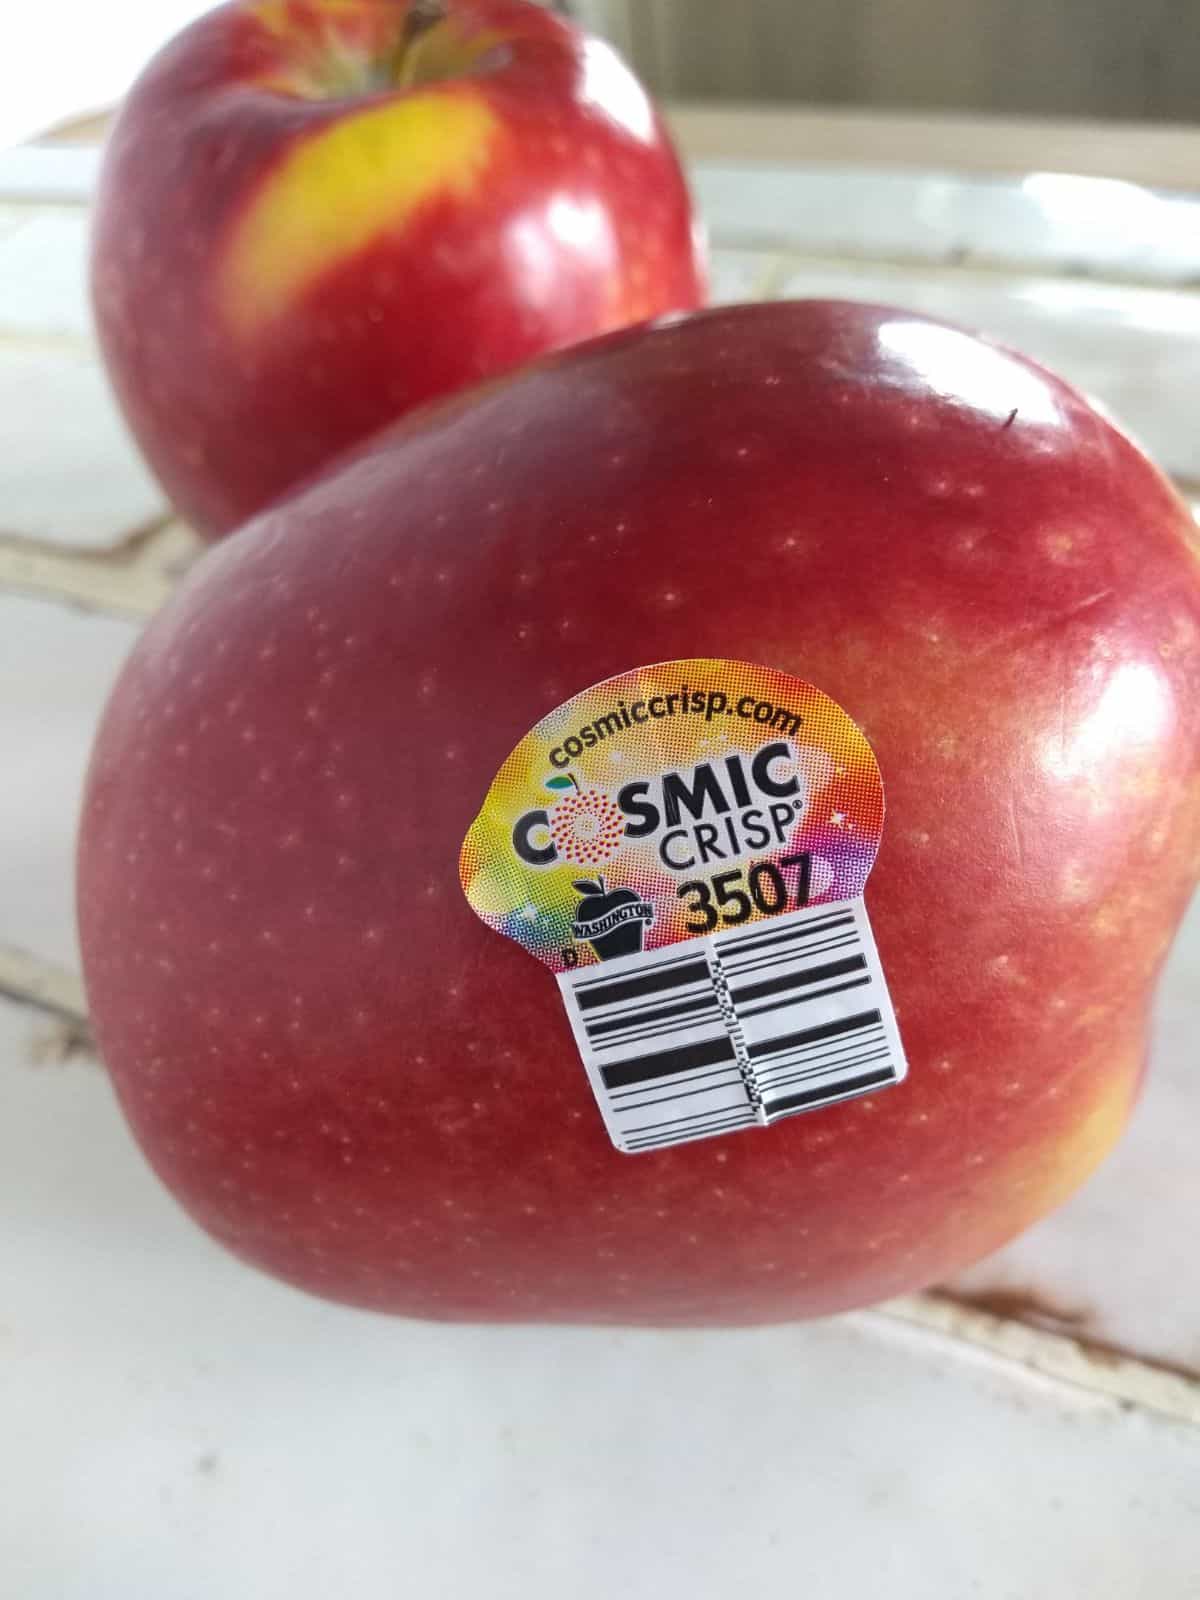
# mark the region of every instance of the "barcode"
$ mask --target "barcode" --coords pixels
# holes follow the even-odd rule
[[[559,982],[576,1039],[610,1135],[620,1150],[637,1153],[772,1122],[896,1083],[906,1074],[904,1053],[862,898],[808,909],[560,975]]]

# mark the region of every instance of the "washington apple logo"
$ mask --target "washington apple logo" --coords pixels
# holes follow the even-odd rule
[[[602,874],[593,879],[574,880],[573,887],[582,896],[571,931],[578,941],[590,943],[600,961],[638,953],[642,950],[645,930],[653,920],[654,908],[633,890],[626,888],[608,889]]]

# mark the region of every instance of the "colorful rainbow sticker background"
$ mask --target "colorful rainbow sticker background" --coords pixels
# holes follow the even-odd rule
[[[867,739],[845,711],[824,693],[804,680],[765,667],[701,657],[642,667],[593,685],[551,712],[523,738],[500,769],[462,846],[459,874],[469,903],[487,925],[515,940],[557,973],[569,967],[563,952],[571,946],[579,967],[597,961],[589,945],[575,942],[571,927],[581,898],[573,883],[603,873],[606,889],[629,888],[654,906],[654,919],[644,938],[647,950],[696,936],[685,926],[691,914],[676,892],[680,882],[805,851],[812,853],[811,904],[861,895],[880,843],[885,813],[882,777]],[[632,726],[584,751],[564,769],[549,759],[566,738],[625,704],[678,692],[685,684],[690,691],[723,693],[731,709],[745,697],[801,715],[802,727],[789,741],[808,794],[804,810],[783,844],[694,870],[673,874],[659,860],[655,840],[626,840],[615,797],[622,786],[739,752],[748,757],[785,734],[732,713],[674,715]],[[530,867],[517,856],[512,845],[513,825],[528,812],[541,808],[548,813],[550,838],[576,855],[545,867]],[[785,776],[789,768],[778,762],[771,770]]]

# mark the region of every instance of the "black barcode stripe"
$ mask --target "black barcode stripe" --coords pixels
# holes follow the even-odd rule
[[[723,1087],[738,1087],[742,1082],[740,1073],[735,1070],[731,1072],[726,1069],[726,1083],[715,1082],[702,1084],[698,1087],[661,1095],[651,1099],[642,1098],[621,1106],[622,1112],[631,1114],[658,1105],[673,1104],[703,1094],[712,1094],[719,1093]]]
[[[785,930],[775,930],[737,934],[723,933],[720,939],[720,947],[723,960],[729,963],[752,950],[786,941],[793,941],[810,936],[814,933],[842,926],[853,925],[854,919],[851,912],[841,912],[834,916],[820,915],[810,920],[796,924]]]
[[[721,1122],[709,1124],[703,1127],[686,1128],[664,1136],[630,1139],[626,1145],[628,1151],[635,1153],[658,1149],[717,1134],[730,1133],[755,1125],[756,1119],[752,1113],[744,1113]]]
[[[623,1112],[645,1103],[645,1095],[654,1093],[661,1085],[652,1079],[649,1083],[611,1092],[611,1099],[614,1106]],[[730,1075],[730,1068],[727,1064],[722,1066],[675,1079],[680,1089],[707,1079],[729,1078],[730,1083],[734,1081]],[[709,1088],[716,1088],[717,1084],[710,1084]]]
[[[781,1072],[789,1071],[800,1064],[813,1065],[825,1063],[837,1065],[841,1059],[866,1047],[872,1047],[884,1041],[885,1033],[881,1025],[878,1030],[872,1028],[835,1047],[812,1053],[811,1047],[788,1052],[767,1066],[760,1067],[757,1074],[761,1082],[768,1084]]]
[[[611,1034],[633,1030],[641,1026],[650,1026],[664,1019],[683,1017],[707,1009],[719,1013],[719,1008],[713,998],[712,989],[708,989],[694,999],[680,1002],[672,1006],[658,1006],[647,1009],[639,1009],[611,1018],[585,1021],[585,1026],[588,1037],[593,1040]]]
[[[797,1093],[774,1102],[764,1101],[764,1109],[769,1117],[779,1117],[826,1100],[830,1101],[843,1099],[895,1080],[896,1076],[894,1068],[890,1066],[838,1084],[836,1092],[831,1093],[826,1089],[817,1089]]]
[[[681,954],[673,955],[652,953],[654,960],[645,955],[637,962],[637,972],[656,971],[696,959],[695,952],[688,951]],[[606,984],[614,981],[612,972],[607,969],[607,964],[603,964],[598,972],[591,968],[584,969],[589,975],[572,977],[572,989],[577,992],[594,988],[597,984]]]
[[[684,984],[708,979],[709,971],[707,960],[703,956],[692,958],[673,966],[666,972],[657,967],[653,972],[609,981],[578,995],[577,1002],[582,1011],[591,1010],[604,1005],[613,1004]]]
[[[597,1051],[621,1051],[632,1045],[639,1044],[650,1039],[691,1032],[696,1029],[710,1028],[721,1023],[720,1009],[715,1008],[684,1023],[665,1023],[656,1027],[629,1033],[618,1038],[596,1042],[592,1046]]]
[[[843,930],[835,930],[812,939],[789,941],[764,950],[754,951],[740,958],[721,958],[728,971],[739,976],[787,961],[802,958],[808,955],[860,943],[858,929],[851,927]]]
[[[808,1079],[833,1077],[840,1082],[846,1072],[856,1069],[873,1061],[886,1058],[889,1054],[886,1042],[881,1041],[865,1051],[858,1051],[841,1061],[810,1066],[798,1071],[790,1071],[763,1085],[765,1096],[776,1093],[788,1085]]]
[[[734,1047],[726,1033],[718,1039],[701,1041],[672,1050],[637,1056],[627,1061],[605,1064],[600,1070],[602,1079],[607,1089],[620,1088],[704,1066],[735,1059]]]
[[[839,1019],[751,1045],[750,1052],[752,1057],[759,1058],[824,1040],[861,1028],[880,1024],[883,1020],[878,1009]]]
[[[740,963],[728,962],[726,966],[729,973],[740,978],[752,973],[792,962],[798,958],[825,954],[833,950],[862,945],[856,929],[850,932],[802,946],[786,947],[753,960]]]
[[[871,981],[869,974],[857,979],[816,990],[801,997],[787,996],[761,1006],[744,1010],[740,1014],[744,1017],[758,1016],[815,1000],[819,998],[869,985]]]
[[[813,1065],[823,1062],[835,1063],[838,1057],[882,1042],[885,1036],[882,1028],[878,1030],[865,1030],[852,1036],[847,1036],[847,1040],[836,1053],[813,1054],[810,1050],[801,1049],[787,1052],[773,1059],[769,1065],[758,1069],[759,1080],[767,1084],[781,1071],[788,1071],[800,1065]]]
[[[710,1136],[733,1133],[755,1125],[756,1119],[751,1115],[746,1117],[695,1129],[686,1129],[669,1135],[631,1140],[624,1146],[629,1153],[642,1153],[663,1149]]]
[[[648,996],[616,1001],[606,1001],[589,1007],[587,1021],[589,1027],[611,1018],[636,1018],[668,1002],[689,1000],[712,992],[711,973],[706,960],[703,976],[685,976],[679,981],[673,981],[664,987],[670,992],[654,991]]]
[[[737,1106],[728,1106],[713,1109],[707,1112],[687,1114],[625,1129],[626,1135],[631,1138],[642,1136],[665,1128],[678,1127],[685,1123],[697,1124],[729,1116],[747,1116],[746,1108]]]
[[[745,1003],[820,983],[852,973],[865,971],[868,962],[862,953],[812,967],[804,967],[767,980],[731,990],[733,1001],[739,1007]]]

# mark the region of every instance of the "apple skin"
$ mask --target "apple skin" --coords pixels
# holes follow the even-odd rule
[[[101,350],[128,423],[177,510],[208,538],[226,532],[351,445],[425,400],[504,372],[544,352],[704,300],[705,272],[685,181],[667,133],[646,93],[610,47],[522,0],[445,0],[446,21],[417,35],[399,70],[419,79],[397,87],[386,79],[412,6],[401,0],[238,0],[199,18],[153,59],[127,97],[107,146],[94,214],[91,285]]]
[[[1024,359],[913,314],[840,302],[740,307],[612,336],[413,419],[207,556],[140,642],[106,712],[90,771],[78,869],[87,988],[103,1055],[135,1133],[160,1175],[199,1222],[243,1258],[323,1296],[416,1316],[662,1324],[749,1323],[833,1312],[937,1281],[999,1245],[1071,1193],[1119,1137],[1142,1075],[1154,982],[1200,870],[1200,568],[1190,516],[1154,465],[1075,391]],[[580,688],[641,663],[697,654],[760,662],[809,679],[844,705],[871,739],[883,773],[889,817],[866,897],[911,1065],[901,1086],[757,1130],[629,1158],[609,1145],[552,978],[528,954],[478,921],[457,880],[459,845],[503,759],[537,720]]]

